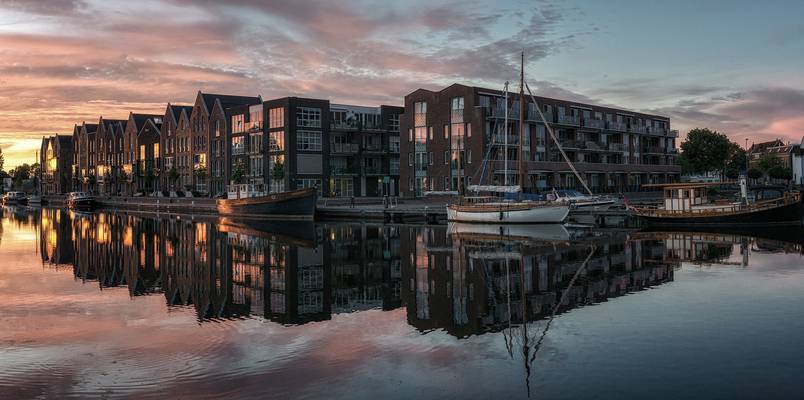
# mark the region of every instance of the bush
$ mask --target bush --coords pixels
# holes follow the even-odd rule
[[[763,175],[762,171],[759,170],[755,168],[752,168],[747,171],[747,173],[749,178],[754,179],[760,179]]]
[[[768,174],[771,178],[775,179],[788,180],[792,179],[792,172],[790,169],[777,165],[768,170]]]

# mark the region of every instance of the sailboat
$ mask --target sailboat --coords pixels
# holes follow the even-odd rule
[[[472,185],[468,189],[475,192],[483,191],[501,193],[517,193],[518,200],[510,200],[502,199],[496,196],[477,196],[471,197],[461,196],[459,204],[452,204],[447,207],[447,216],[449,221],[455,222],[504,224],[513,223],[529,224],[548,223],[562,223],[568,216],[571,205],[550,200],[546,201],[538,201],[523,199],[522,192],[524,180],[523,154],[522,150],[525,112],[524,79],[524,53],[523,51],[520,78],[519,124],[518,157],[518,185],[508,185],[508,91],[506,82],[505,97],[505,111],[504,138],[505,146],[504,165],[504,185]],[[487,156],[484,162],[489,161]]]

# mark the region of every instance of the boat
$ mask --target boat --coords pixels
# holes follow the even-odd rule
[[[67,197],[66,201],[68,208],[75,210],[91,210],[95,205],[95,198],[89,194],[85,192],[70,192]]]
[[[278,221],[261,219],[241,218],[222,217],[218,219],[218,225],[221,232],[239,234],[282,242],[304,247],[315,247],[317,236],[315,226],[313,221],[297,221],[291,224]]]
[[[631,213],[649,226],[696,226],[700,225],[723,226],[742,226],[801,225],[804,218],[804,205],[801,193],[796,191],[784,192],[780,197],[760,200],[753,202],[749,201],[744,177],[739,181],[743,198],[738,201],[724,200],[712,202],[708,199],[708,189],[723,183],[685,183],[644,185],[663,189],[664,196],[663,203],[658,206],[628,206]]]
[[[42,204],[42,200],[41,196],[35,195],[33,195],[28,198],[28,205],[31,206],[41,206]]]
[[[24,192],[13,191],[6,193],[3,197],[3,205],[23,205],[28,203],[28,198]]]
[[[523,51],[520,75],[519,128],[519,138],[517,142],[518,156],[518,162],[517,185],[510,185],[508,177],[508,127],[508,81],[505,85],[505,110],[503,139],[504,169],[503,185],[471,185],[468,189],[477,193],[482,192],[493,192],[497,196],[459,196],[458,204],[450,204],[447,208],[447,220],[453,222],[507,224],[562,223],[568,216],[570,209],[570,204],[546,200],[530,200],[524,198],[522,191],[524,181],[523,152],[522,148],[524,127],[525,110],[524,81],[524,53]],[[483,159],[484,168],[489,161],[492,152],[489,152]],[[516,199],[507,199],[504,194],[516,194]],[[490,151],[495,143],[496,135],[492,136]],[[541,113],[540,108],[535,108]]]
[[[304,219],[314,219],[317,198],[317,192],[315,188],[308,188],[290,191],[274,193],[268,193],[262,184],[236,184],[227,186],[227,199],[217,199],[216,205],[218,213],[225,216],[233,216],[259,218]]]
[[[574,189],[556,189],[552,193],[555,198],[555,201],[573,205],[573,210],[584,211],[595,211],[606,210],[614,206],[616,202],[613,198],[606,196],[598,196],[586,195]]]

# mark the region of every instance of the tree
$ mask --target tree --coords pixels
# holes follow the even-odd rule
[[[232,179],[235,184],[241,184],[245,173],[245,169],[244,164],[242,160],[238,160],[233,167],[232,172]]]
[[[747,172],[748,177],[755,180],[760,179],[763,175],[762,171],[758,169],[754,168],[750,168]]]
[[[3,171],[4,163],[4,155],[2,154],[2,150],[0,147],[0,171]]]
[[[781,165],[775,165],[769,169],[767,173],[773,179],[784,180],[788,180],[792,179],[792,171],[788,168],[786,168]]]
[[[730,141],[726,135],[706,128],[695,128],[689,132],[686,139],[680,146],[681,150],[680,162],[683,173],[706,173],[712,171],[721,171],[724,175],[729,167],[738,169],[745,163],[744,152],[736,143]]]
[[[275,162],[272,172],[272,177],[275,179],[279,180],[284,178],[284,166],[283,162],[277,162],[276,164]]]
[[[15,185],[20,186],[22,183],[22,181],[29,179],[31,175],[31,166],[27,163],[18,166],[10,171],[10,174],[14,181]]]
[[[171,166],[171,168],[168,173],[168,178],[171,183],[171,184],[175,190],[175,185],[177,181],[179,178],[179,174],[175,166]]]
[[[772,155],[767,154],[763,154],[758,161],[758,165],[759,169],[766,173],[770,175],[770,171],[776,167],[783,168],[783,163],[781,159]]]

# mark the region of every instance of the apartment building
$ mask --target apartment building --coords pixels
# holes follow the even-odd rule
[[[526,191],[543,191],[555,188],[581,188],[545,127],[545,120],[550,124],[567,155],[594,192],[638,191],[642,184],[673,182],[679,180],[681,169],[676,163],[677,153],[676,147],[677,131],[670,130],[670,121],[666,117],[543,97],[535,98],[545,119],[541,118],[534,103],[527,97],[522,151],[525,178],[523,185]],[[503,91],[454,84],[440,91],[417,90],[405,96],[405,111],[400,120],[402,165],[401,170],[402,196],[417,197],[432,192],[457,192],[474,183],[497,184],[516,184],[519,137],[519,94],[508,93],[507,100]],[[509,122],[506,136],[504,122],[507,107]],[[482,162],[488,154],[489,163]]]
[[[41,168],[41,187],[43,195],[47,195],[65,193],[70,191],[72,187],[73,140],[71,135],[55,135],[48,137],[43,137],[39,155],[39,161]]]
[[[227,182],[234,180],[243,183],[266,184],[271,192],[316,187],[322,196],[378,196],[398,193],[399,137],[399,116],[404,109],[390,106],[368,107],[332,104],[327,100],[292,97],[268,100],[263,103],[230,108],[229,159],[225,162]]]

